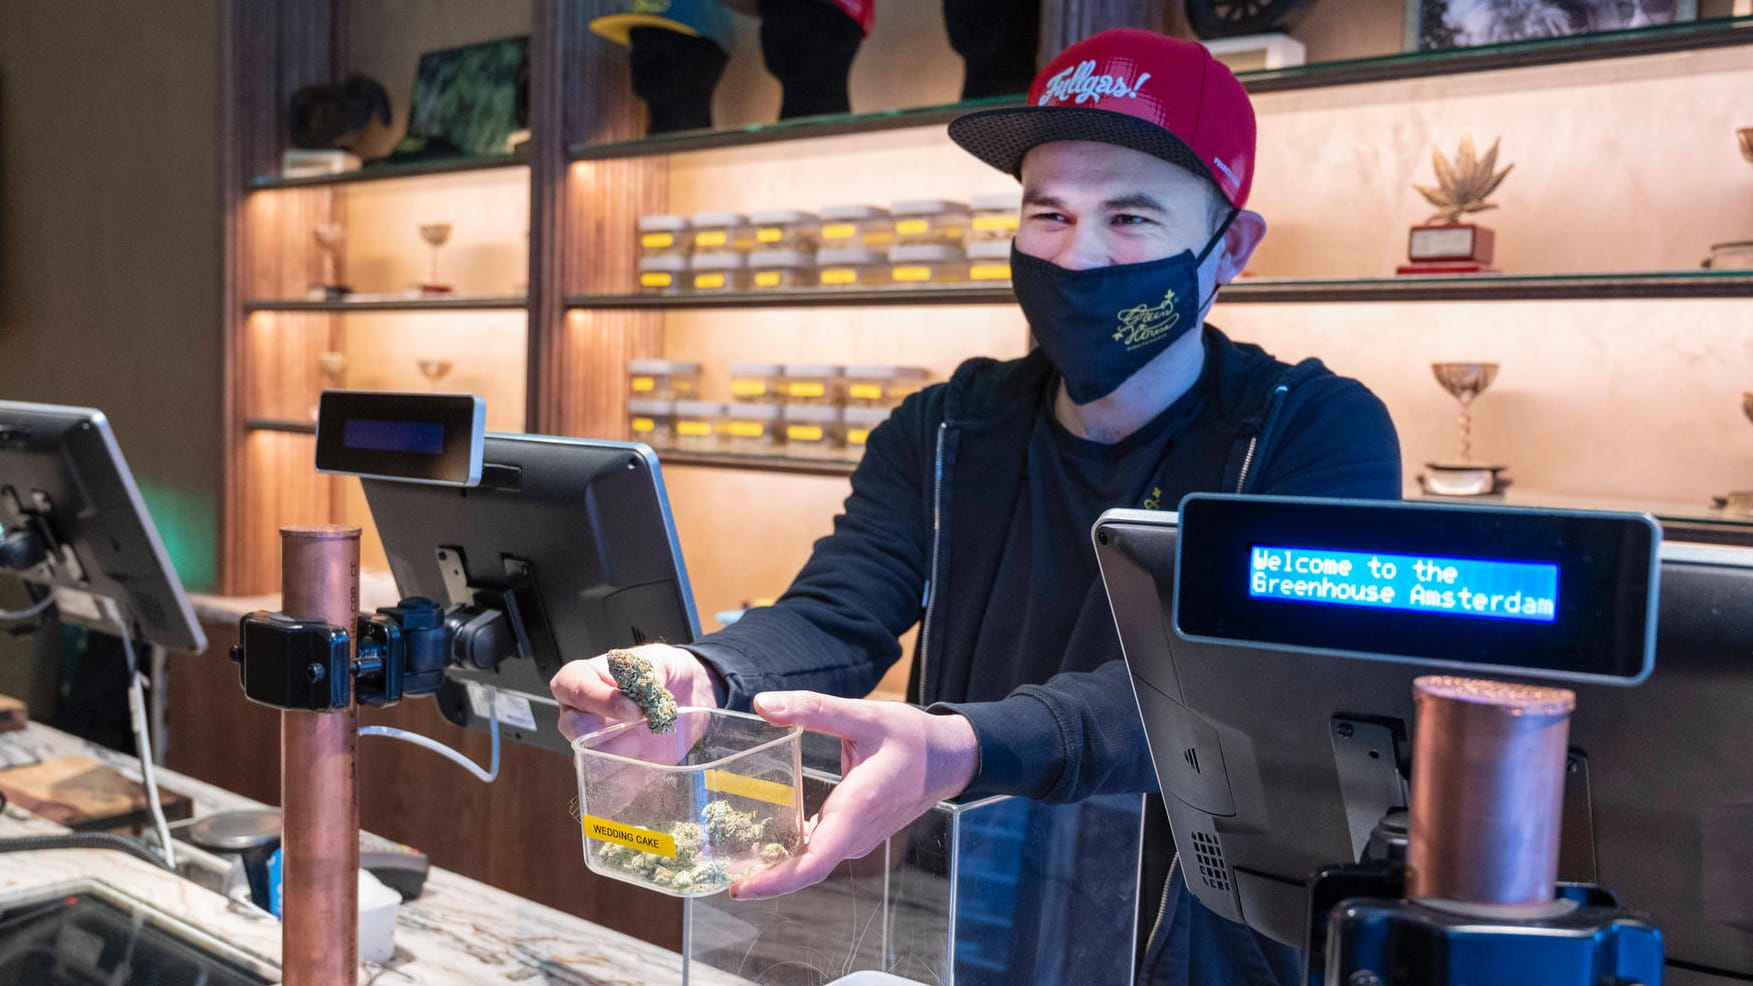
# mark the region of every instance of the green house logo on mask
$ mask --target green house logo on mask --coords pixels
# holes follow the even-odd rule
[[[1117,312],[1118,330],[1111,336],[1114,340],[1123,344],[1127,351],[1134,351],[1162,340],[1172,332],[1181,320],[1181,316],[1175,309],[1176,293],[1171,289],[1160,304],[1153,306],[1143,304]]]

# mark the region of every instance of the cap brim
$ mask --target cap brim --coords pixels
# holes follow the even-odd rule
[[[695,37],[701,37],[701,32],[689,25],[672,19],[650,14],[625,13],[601,16],[590,21],[588,26],[594,32],[620,45],[630,45],[630,32],[635,28],[650,27],[673,31]]]
[[[1060,106],[1043,107],[1027,106],[980,111],[959,117],[948,125],[949,136],[970,154],[996,168],[1019,178],[1022,162],[1028,151],[1042,144],[1061,141],[1088,141],[1114,144],[1147,153],[1187,169],[1216,183],[1210,168],[1180,139],[1160,125],[1122,113],[1090,107]]]

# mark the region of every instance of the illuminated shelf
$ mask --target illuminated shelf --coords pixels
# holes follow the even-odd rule
[[[1481,72],[1740,45],[1753,44],[1753,16],[1688,21],[1645,28],[1436,51],[1404,53],[1238,73],[1247,90],[1256,94]],[[1020,95],[872,113],[827,115],[731,128],[674,132],[631,141],[572,145],[569,153],[574,162],[682,153],[945,124],[957,116],[977,110],[1022,105]]]
[[[264,431],[314,435],[316,427],[314,421],[297,421],[262,418],[248,418],[245,422],[246,429],[252,431]]]
[[[275,175],[256,176],[248,181],[247,188],[252,191],[358,184],[379,181],[485,171],[513,167],[528,167],[528,159],[520,155],[496,155],[461,157],[401,164],[372,165],[351,171],[302,177],[283,177]]]
[[[521,311],[527,309],[527,299],[521,295],[497,296],[449,296],[385,298],[362,301],[316,301],[295,299],[269,300],[246,302],[244,306],[246,312],[268,311],[345,313],[349,312],[432,311]]]
[[[1691,299],[1753,297],[1753,271],[1694,271],[1605,274],[1466,275],[1336,279],[1247,279],[1224,287],[1219,303],[1367,303],[1477,301]],[[852,306],[1010,304],[1016,299],[1008,284],[986,286],[952,285],[937,287],[842,289],[796,289],[784,291],[665,295],[644,294],[571,296],[566,304],[573,309],[617,308],[670,310],[732,308],[845,307]]]
[[[1712,506],[1710,495],[1702,495],[1691,501],[1659,500],[1634,497],[1604,497],[1530,490],[1513,485],[1501,494],[1481,497],[1451,497],[1423,495],[1414,486],[1407,489],[1405,496],[1431,502],[1498,504],[1521,507],[1543,507],[1647,513],[1659,520],[1667,540],[1753,546],[1753,516],[1743,516]]]
[[[657,450],[660,466],[696,466],[824,476],[850,476],[857,466],[856,462],[777,456],[742,455],[727,453],[706,453],[671,450]]]

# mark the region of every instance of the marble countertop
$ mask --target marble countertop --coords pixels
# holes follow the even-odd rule
[[[434,866],[420,898],[399,905],[395,957],[388,963],[361,962],[359,982],[377,984],[415,983],[442,986],[498,982],[558,984],[744,984],[744,979],[694,964],[685,977],[683,956]],[[280,925],[274,918],[128,855],[112,851],[79,849],[9,853],[0,869],[0,901],[22,898],[84,882],[99,882],[105,891],[157,910],[182,929],[227,944],[273,975],[280,958]],[[25,730],[0,734],[0,762],[17,763],[81,753],[138,780],[140,764],[134,759],[34,722]],[[259,803],[160,767],[159,780],[193,799],[196,817],[216,811],[264,807]],[[65,830],[12,805],[0,814],[0,837],[51,834]]]

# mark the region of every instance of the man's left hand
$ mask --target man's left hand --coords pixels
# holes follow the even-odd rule
[[[864,856],[940,801],[957,796],[971,783],[978,763],[976,737],[970,722],[961,715],[933,715],[911,705],[885,701],[840,699],[811,692],[768,692],[754,697],[755,710],[771,723],[797,726],[842,738],[842,780],[824,803],[799,854],[746,877],[730,887],[730,895],[737,900],[761,899],[789,893],[823,881],[842,860]]]

